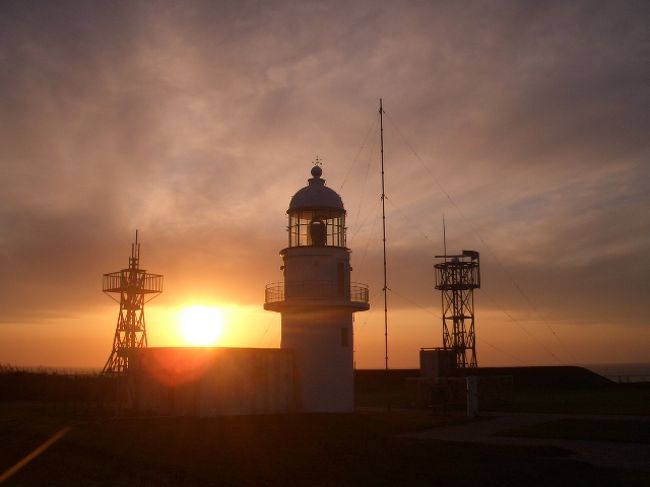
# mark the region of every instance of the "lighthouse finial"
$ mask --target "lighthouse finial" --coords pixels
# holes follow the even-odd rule
[[[314,165],[311,170],[311,174],[315,179],[319,179],[322,174],[322,170],[321,168],[323,160],[320,158],[317,154],[314,161],[312,161]]]

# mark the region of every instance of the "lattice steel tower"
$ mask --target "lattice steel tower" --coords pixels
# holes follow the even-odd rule
[[[448,255],[436,256],[436,258],[443,258],[444,262],[435,264],[436,288],[442,292],[443,349],[454,351],[456,368],[477,367],[476,350],[474,300],[473,291],[480,287],[479,252],[463,250],[461,255]]]
[[[162,293],[163,275],[147,273],[144,269],[139,269],[140,245],[138,241],[138,232],[136,231],[135,243],[132,244],[128,268],[103,275],[103,292],[120,304],[120,309],[117,322],[112,351],[103,369],[104,374],[122,373],[128,370],[131,352],[136,348],[147,348],[147,339],[145,323],[144,304]],[[119,294],[119,300],[115,297],[110,293]]]

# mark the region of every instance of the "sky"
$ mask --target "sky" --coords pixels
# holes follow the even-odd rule
[[[355,363],[359,369],[384,366],[378,98],[384,103],[390,367],[417,367],[420,347],[441,346],[440,293],[433,288],[435,255],[442,253],[442,219],[445,215],[448,250],[474,249],[481,253],[482,287],[475,292],[478,365],[540,365],[648,362],[650,346],[650,31],[650,4],[644,1],[319,2],[119,1],[106,2],[5,0],[0,11],[0,363],[24,366],[102,367],[110,352],[119,306],[101,293],[101,274],[125,268],[136,227],[140,233],[142,268],[165,275],[165,292],[146,306],[149,346],[183,345],[178,316],[188,306],[219,306],[224,312],[221,346],[279,347],[280,316],[262,309],[265,284],[282,280],[280,250],[287,245],[286,212],[291,195],[305,185],[316,154],[323,160],[323,176],[345,203],[354,280],[371,286],[371,309],[355,317]]]

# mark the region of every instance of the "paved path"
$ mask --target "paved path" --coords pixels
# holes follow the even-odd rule
[[[403,435],[404,437],[445,441],[466,442],[514,446],[553,446],[573,451],[573,459],[590,463],[595,465],[635,470],[650,471],[650,445],[604,441],[595,441],[537,438],[526,438],[495,436],[509,430],[564,419],[627,420],[650,421],[650,416],[616,416],[553,414],[528,414],[496,413],[482,416],[479,421],[457,425],[451,425]]]

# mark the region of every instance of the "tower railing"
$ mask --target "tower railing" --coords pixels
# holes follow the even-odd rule
[[[369,287],[365,284],[353,282],[346,286],[340,286],[340,284],[334,281],[322,280],[307,280],[289,283],[279,282],[271,283],[266,286],[265,293],[265,303],[275,303],[293,300],[345,299],[351,302],[369,304]]]
[[[147,273],[143,270],[138,270],[134,271],[129,269],[106,274],[103,275],[103,292],[107,293],[110,292],[118,293],[131,286],[137,287],[139,292],[147,294],[154,293],[161,293],[163,290],[163,275]]]

